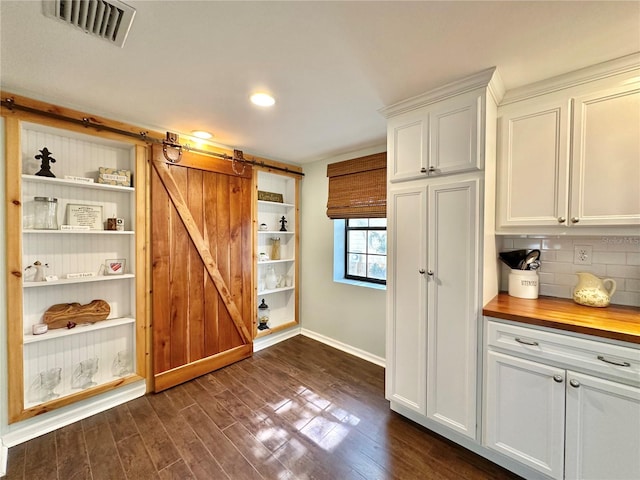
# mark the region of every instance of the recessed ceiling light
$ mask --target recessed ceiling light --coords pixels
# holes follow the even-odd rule
[[[213,135],[210,133],[205,131],[196,130],[191,132],[191,134],[195,137],[202,139],[208,139],[212,138]]]
[[[250,98],[252,103],[259,106],[267,107],[271,106],[275,104],[275,99],[271,96],[265,93],[254,93]]]

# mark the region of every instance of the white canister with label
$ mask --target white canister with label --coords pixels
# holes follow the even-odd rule
[[[537,271],[533,270],[524,270],[512,269],[509,274],[508,281],[508,292],[510,296],[527,299],[538,299],[539,283],[539,279]]]

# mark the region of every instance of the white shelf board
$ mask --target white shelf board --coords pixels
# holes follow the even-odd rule
[[[89,277],[66,279],[61,279],[54,281],[30,282],[23,282],[23,288],[44,287],[58,285],[62,285],[93,282],[121,280],[126,279],[135,278],[135,274],[122,274],[120,275],[98,275],[93,277]]]
[[[291,231],[287,231],[269,230],[258,230],[259,235],[260,234],[279,235],[292,235],[296,232]]]
[[[121,186],[115,185],[103,184],[95,182],[91,183],[68,179],[45,177],[33,175],[23,174],[22,177],[23,182],[41,183],[46,184],[69,186],[92,189],[98,189],[125,192],[133,192],[136,190],[132,187]]]
[[[295,207],[295,204],[277,202],[258,200],[258,205],[264,205],[281,207],[290,208]]]
[[[294,285],[289,287],[285,287],[267,290],[260,291],[259,290],[258,295],[267,295],[281,292],[294,290],[295,289]]]
[[[258,261],[258,265],[274,264],[281,263],[294,262],[294,259],[290,258],[292,259],[269,260],[267,261]]]
[[[80,234],[89,235],[93,235],[97,234],[102,235],[132,235],[136,232],[130,230],[126,231],[104,230],[57,230],[35,229],[27,229],[23,230],[23,234],[72,234],[76,235]]]
[[[103,329],[112,328],[117,326],[135,323],[135,318],[127,317],[123,317],[100,321],[90,324],[77,324],[73,329],[61,328],[48,330],[46,333],[38,335],[29,334],[25,334],[23,338],[23,343],[27,344],[45,341],[70,335],[82,334]]]

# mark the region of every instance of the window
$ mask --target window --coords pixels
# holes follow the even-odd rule
[[[386,218],[371,218],[367,219],[345,219],[345,233],[344,278],[381,284],[386,284],[386,257],[387,249]]]

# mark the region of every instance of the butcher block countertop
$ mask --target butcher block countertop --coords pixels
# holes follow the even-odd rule
[[[485,316],[509,320],[534,325],[563,330],[640,344],[640,308],[613,305],[603,308],[588,307],[576,304],[573,300],[553,297],[540,297],[534,300],[530,299],[523,299],[510,296],[506,293],[500,293],[484,307],[483,312]]]

